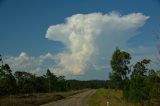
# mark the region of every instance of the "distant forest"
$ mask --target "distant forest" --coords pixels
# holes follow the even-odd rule
[[[91,80],[87,81],[73,80],[67,80],[66,81],[65,76],[57,76],[48,69],[46,70],[46,74],[41,76],[38,76],[34,74],[26,72],[21,71],[17,71],[13,74],[11,69],[9,65],[4,63],[3,62],[2,58],[0,58],[1,65],[0,66],[0,94],[1,96],[14,94],[18,94],[35,93],[44,93],[59,92],[63,91],[76,90],[90,88],[94,89],[98,88],[102,88],[107,87],[107,81],[103,80]]]

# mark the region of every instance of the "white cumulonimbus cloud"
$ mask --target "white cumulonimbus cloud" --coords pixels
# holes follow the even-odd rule
[[[108,14],[97,13],[81,14],[77,14],[73,15],[70,17],[66,18],[66,22],[59,24],[50,26],[47,31],[46,36],[48,39],[61,42],[65,45],[67,49],[66,50],[56,55],[56,60],[57,62],[56,69],[58,73],[69,73],[75,75],[81,74],[85,73],[85,70],[94,68],[96,69],[105,68],[102,66],[106,66],[109,62],[111,55],[116,46],[123,47],[121,48],[126,47],[127,41],[136,34],[138,28],[142,27],[145,23],[149,16],[146,16],[141,13],[133,13],[126,15],[122,15],[118,13],[114,12],[112,12]]]

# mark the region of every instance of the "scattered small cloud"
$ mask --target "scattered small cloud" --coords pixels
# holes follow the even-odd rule
[[[138,56],[145,55],[152,54],[156,53],[156,47],[148,47],[147,45],[147,47],[140,45],[140,46],[132,48],[129,48],[125,51],[127,51],[133,55],[135,56],[138,55]]]
[[[9,64],[11,68],[14,71],[12,72],[19,71],[25,71],[37,74],[44,74],[44,70],[45,72],[49,66],[50,67],[53,66],[54,60],[54,55],[50,53],[44,54],[46,55],[41,55],[37,57],[33,57],[28,55],[27,53],[23,52],[22,52],[18,55],[20,56],[15,57],[11,56],[5,56],[4,58],[4,62]],[[46,65],[44,65],[45,63],[50,64],[46,61],[51,60],[52,64],[50,66]]]

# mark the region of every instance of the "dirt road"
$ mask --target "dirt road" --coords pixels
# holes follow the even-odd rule
[[[89,95],[90,95],[96,91],[94,90],[91,90],[81,93],[75,95],[62,100],[57,101],[53,102],[43,105],[41,106],[87,106],[87,102]]]

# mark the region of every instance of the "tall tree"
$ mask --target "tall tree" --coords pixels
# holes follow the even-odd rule
[[[121,49],[116,48],[116,49],[113,53],[111,61],[110,61],[112,69],[112,73],[110,73],[110,79],[117,82],[119,86],[121,85],[122,81],[123,80],[125,79],[127,75],[130,71],[129,67],[128,65],[130,64],[130,60],[131,58],[130,54],[124,51],[119,50]]]

